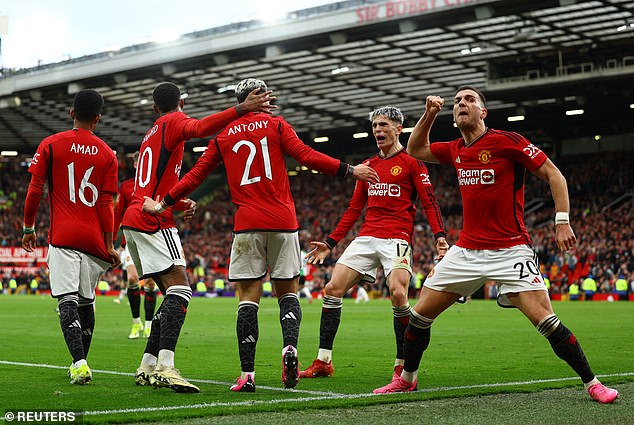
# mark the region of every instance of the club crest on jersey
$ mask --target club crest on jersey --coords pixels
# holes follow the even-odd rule
[[[491,160],[491,152],[487,150],[482,150],[478,155],[478,157],[479,161],[483,164],[488,164]]]
[[[430,272],[428,273],[427,278],[431,278],[435,273],[435,268],[432,268]]]
[[[401,166],[397,165],[395,165],[390,169],[390,173],[394,176],[398,176],[403,170]]]

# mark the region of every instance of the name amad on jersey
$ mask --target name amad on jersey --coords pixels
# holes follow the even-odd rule
[[[91,145],[85,145],[74,143],[73,143],[70,149],[71,152],[79,153],[93,156],[98,154],[99,150],[97,146]]]

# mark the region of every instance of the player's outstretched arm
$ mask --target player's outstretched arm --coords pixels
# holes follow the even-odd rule
[[[323,264],[324,260],[330,255],[331,249],[325,242],[317,241],[312,241],[311,244],[314,248],[306,254],[305,258],[309,264]]]
[[[407,147],[407,152],[412,156],[426,162],[439,163],[438,159],[432,154],[430,147],[430,141],[429,137],[431,128],[437,116],[444,104],[444,98],[437,96],[427,96],[426,101],[426,108],[424,113],[415,126],[408,140]]]
[[[352,175],[351,175],[353,179],[365,182],[372,183],[378,183],[380,180],[378,175],[374,169],[367,165],[363,164],[360,164],[352,167]]]
[[[557,244],[560,250],[565,251],[573,248],[576,243],[576,237],[572,228],[569,222],[569,215],[570,205],[566,179],[561,172],[549,158],[544,163],[533,172],[533,173],[549,184],[550,189],[553,199],[556,213],[555,220],[555,235]]]

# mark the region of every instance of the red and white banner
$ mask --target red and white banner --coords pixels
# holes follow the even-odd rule
[[[0,247],[0,265],[5,266],[10,263],[27,265],[36,261],[38,265],[43,264],[46,262],[48,247],[36,247],[33,253],[28,253],[21,247]]]

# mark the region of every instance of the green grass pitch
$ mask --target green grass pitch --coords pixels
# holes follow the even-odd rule
[[[390,419],[394,409],[380,407],[405,406],[405,402],[451,401],[474,396],[489,400],[514,395],[536,393],[549,389],[574,390],[590,415],[611,415],[611,410],[618,413],[613,422],[595,423],[628,423],[621,418],[634,418],[632,383],[634,379],[634,302],[555,303],[554,308],[563,323],[573,331],[581,343],[594,371],[605,383],[626,388],[615,405],[603,406],[590,400],[573,371],[554,355],[548,343],[517,310],[498,308],[495,302],[477,301],[452,307],[435,321],[430,348],[425,353],[419,374],[419,391],[415,393],[375,396],[370,393],[390,380],[395,353],[390,302],[386,300],[372,300],[366,304],[356,304],[350,299],[345,300],[340,328],[334,347],[335,376],[324,379],[302,379],[295,390],[283,390],[281,383],[281,333],[276,299],[264,299],[259,310],[260,333],[256,361],[256,394],[232,393],[229,387],[240,371],[235,330],[237,298],[192,299],[176,353],[176,367],[201,388],[201,394],[178,394],[169,390],[135,386],[132,376],[141,358],[146,341],[126,339],[131,325],[129,306],[115,304],[111,297],[97,297],[95,335],[88,360],[93,372],[93,382],[86,386],[70,386],[65,371],[71,360],[60,332],[55,299],[39,296],[0,296],[0,378],[2,410],[63,410],[83,412],[83,423],[144,422],[180,422],[198,417],[227,420],[226,416],[261,415],[273,422],[295,417],[298,410],[321,414],[320,423],[345,423],[346,412],[354,410],[359,418],[372,409],[371,418],[375,423],[398,423]],[[302,298],[303,317],[299,347],[300,360],[306,368],[317,355],[321,300],[309,304]],[[323,419],[330,413],[343,416],[332,422]],[[516,423],[509,417],[497,423]],[[538,408],[531,415],[541,414]]]

